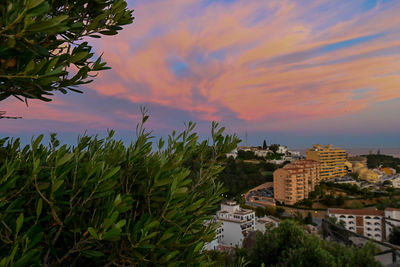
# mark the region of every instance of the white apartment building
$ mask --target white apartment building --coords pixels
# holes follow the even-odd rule
[[[385,215],[386,227],[385,232],[386,230],[386,239],[388,239],[390,234],[392,231],[393,227],[398,226],[396,227],[400,226],[400,209],[390,208],[386,208],[385,211]]]
[[[221,204],[221,210],[217,212],[216,218],[221,224],[221,244],[234,247],[235,246],[241,247],[244,239],[248,232],[255,230],[255,212],[252,210],[239,208],[241,207],[234,201],[228,201]]]
[[[221,243],[222,243],[223,234],[223,230],[221,226],[221,224],[216,230],[216,235],[214,239],[210,242],[205,244],[204,247],[205,250],[216,250]],[[214,219],[205,222],[205,224],[206,226],[210,224],[216,224],[219,222],[215,219],[217,218],[215,216]]]
[[[338,222],[343,221],[346,229],[375,240],[382,241],[387,240],[392,230],[393,226],[400,226],[400,209],[387,208],[383,211],[374,209],[334,209],[328,209],[328,216],[336,218]]]

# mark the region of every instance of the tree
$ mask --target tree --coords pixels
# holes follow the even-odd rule
[[[263,148],[264,150],[268,148],[266,140],[264,140],[263,143]]]
[[[272,151],[275,155],[279,149],[279,145],[277,144],[271,144],[269,148],[270,148],[271,152]]]
[[[394,227],[393,227],[391,232],[389,236],[389,242],[396,245],[400,245],[400,227],[396,226]]]
[[[307,234],[297,225],[291,221],[286,220],[281,222],[278,227],[265,232],[264,234],[258,233],[256,243],[254,247],[250,249],[243,249],[236,255],[244,255],[249,262],[249,266],[380,266],[379,262],[375,261],[374,255],[379,249],[371,243],[368,243],[361,248],[349,246],[334,242],[329,242],[321,239],[313,235]]]
[[[51,97],[56,90],[65,94],[68,90],[81,93],[75,86],[90,83],[95,72],[107,69],[106,63],[102,61],[101,56],[96,59],[91,47],[86,40],[90,37],[99,39],[101,35],[116,35],[122,26],[133,22],[132,11],[127,9],[127,3],[123,0],[91,0],[69,1],[33,0],[5,0],[0,6],[1,17],[0,22],[0,38],[1,42],[0,55],[0,101],[12,96],[26,102],[30,99],[37,99],[45,101],[51,101]]]
[[[305,224],[309,224],[314,225],[313,218],[311,212],[308,212],[306,217],[304,219]]]
[[[265,209],[261,207],[257,207],[255,211],[255,215],[258,217],[262,217],[266,214],[266,210]]]
[[[227,153],[235,148],[239,141],[235,136],[223,136],[224,129],[213,123],[210,141],[200,142],[197,135],[192,133],[195,124],[189,123],[181,134],[173,132],[165,143],[161,138],[153,150],[152,135],[142,126],[149,116],[144,115],[142,124],[137,127],[137,139],[127,147],[122,142],[113,138],[113,130],[106,139],[100,139],[96,136],[81,136],[76,146],[60,145],[55,135],[51,135],[51,144],[47,147],[41,143],[42,135],[32,141],[31,145],[20,147],[19,139],[14,140],[0,139],[0,266],[102,266],[106,265],[143,266],[149,265],[158,266],[198,266],[207,260],[202,250],[203,245],[214,239],[216,224],[205,225],[205,220],[211,219],[219,203],[223,185],[215,180],[223,168],[221,163]],[[192,158],[197,158],[199,162],[193,163]]]

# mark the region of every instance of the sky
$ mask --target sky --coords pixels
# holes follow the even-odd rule
[[[154,136],[166,136],[174,130],[184,129],[184,122],[194,121],[201,136],[208,137],[213,119],[226,127],[228,133],[237,133],[247,145],[261,145],[264,139],[269,143],[277,143],[302,148],[318,143],[347,147],[400,147],[400,0],[251,0],[128,0],[130,8],[134,9],[135,20],[117,35],[90,40],[97,54],[102,54],[112,70],[100,72],[95,81],[81,88],[85,93],[57,94],[51,103],[30,100],[28,108],[24,103],[10,98],[0,103],[0,110],[7,110],[9,115],[23,116],[20,120],[0,120],[0,136],[21,137],[26,140],[40,133],[57,132],[64,142],[74,142],[78,135],[84,133],[104,135],[107,129],[115,129],[119,137],[128,142],[134,139],[134,129],[140,118],[140,106],[148,107],[150,118],[147,128],[153,130]]]

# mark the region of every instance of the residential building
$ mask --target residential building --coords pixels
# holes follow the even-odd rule
[[[284,155],[288,154],[288,150],[287,146],[279,146],[277,152],[277,153],[282,154],[286,154]]]
[[[210,242],[205,244],[204,247],[205,250],[217,250],[220,245],[222,242],[223,234],[223,230],[221,226],[222,225],[219,225],[216,230],[216,235],[214,239]],[[216,224],[219,222],[215,219],[217,218],[215,216],[213,219],[205,222],[206,227],[207,226],[211,224]]]
[[[313,160],[317,161],[320,165],[320,180],[330,179],[338,177],[342,177],[346,175],[345,160],[346,162],[346,150],[339,148],[334,148],[330,145],[320,146],[322,145],[314,145],[313,148],[307,150],[306,155],[307,159]]]
[[[234,201],[228,201],[221,204],[221,210],[217,212],[216,218],[221,224],[221,243],[228,246],[236,246],[241,247],[244,239],[248,232],[255,230],[255,211],[248,209],[243,209]]]
[[[384,210],[370,209],[343,209],[329,208],[327,214],[330,217],[335,217],[339,223],[339,220],[343,222],[346,229],[369,238],[374,239],[379,241],[383,241],[387,240],[391,232],[393,227],[400,225],[400,209],[387,208],[383,211]]]
[[[392,186],[395,188],[400,188],[400,175],[396,176],[390,180],[388,180],[392,182]]]
[[[278,218],[271,216],[265,216],[263,217],[257,217],[255,221],[255,230],[260,232],[265,233],[267,227],[278,227],[280,221]]]
[[[226,156],[227,158],[232,157],[234,159],[236,159],[238,155],[238,151],[239,150],[235,149],[230,152],[226,154]]]
[[[357,162],[353,164],[353,171],[354,173],[358,173],[359,177],[359,179],[367,181],[372,183],[376,183],[380,181],[380,177],[378,173],[372,170],[369,170],[363,163]]]
[[[298,160],[286,165],[283,167],[275,171],[273,175],[274,177],[274,196],[275,200],[291,205],[306,198],[308,198],[308,194],[313,191],[316,185],[319,184],[320,179],[319,172],[319,165],[316,161],[312,160]]]
[[[400,226],[400,209],[390,208],[386,208],[385,211],[386,230],[385,228],[386,235],[386,239],[388,240],[391,232],[392,232],[393,227],[397,227]]]

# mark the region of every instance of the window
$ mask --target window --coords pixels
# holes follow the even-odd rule
[[[351,215],[347,218],[349,218],[353,219],[354,217],[355,216]]]
[[[372,229],[368,227],[367,230],[369,231],[373,230]]]
[[[338,218],[346,218],[346,216],[342,215]]]
[[[369,237],[373,236],[371,234],[367,234],[368,238]]]
[[[379,228],[375,228],[375,231],[380,231],[380,229]]]
[[[371,217],[369,216],[364,217],[367,219],[371,219]]]

